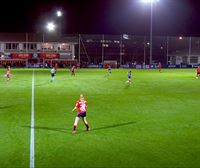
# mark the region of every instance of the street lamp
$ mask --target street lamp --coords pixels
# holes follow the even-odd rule
[[[140,1],[146,4],[150,4],[151,8],[150,24],[150,59],[149,63],[152,64],[152,50],[153,42],[152,38],[153,34],[153,4],[157,2],[159,2],[159,0],[142,0]]]
[[[50,32],[54,31],[56,27],[56,25],[52,22],[48,22],[46,26],[47,30]]]

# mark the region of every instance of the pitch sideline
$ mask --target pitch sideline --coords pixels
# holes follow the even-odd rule
[[[31,121],[30,136],[30,168],[34,168],[34,71],[33,69],[32,80],[32,92],[31,107]]]

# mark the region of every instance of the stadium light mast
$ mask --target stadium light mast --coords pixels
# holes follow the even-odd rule
[[[150,56],[149,63],[152,64],[152,53],[153,39],[152,40],[153,36],[152,38],[153,34],[153,4],[157,2],[159,2],[159,0],[141,0],[141,2],[143,2],[145,4],[150,4],[150,9],[151,7],[150,11],[151,9],[150,16]]]
[[[62,25],[63,11],[61,10],[57,10],[56,13],[57,20],[58,26],[58,37],[61,38],[62,34],[62,29],[63,31]]]

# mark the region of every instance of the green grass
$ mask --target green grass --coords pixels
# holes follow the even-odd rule
[[[68,71],[59,69],[54,83],[49,83],[50,75],[49,70],[36,69],[35,72],[35,167],[88,167],[127,167],[178,168],[200,168],[200,101],[199,97],[200,93],[200,80],[195,78],[195,69],[163,70],[161,74],[156,70],[132,70],[134,78],[133,84],[129,87],[125,82],[127,79],[127,70],[113,70],[112,75],[108,78],[105,77],[107,70],[85,69],[77,70],[76,77],[71,77]],[[3,75],[6,71],[1,68],[0,90],[0,167],[29,167],[31,92],[32,70],[12,69],[13,79],[7,83]],[[76,113],[71,112],[80,94],[84,94],[88,103],[87,119],[91,127],[92,131],[86,133],[84,125],[81,120],[79,123],[76,136],[71,134],[74,120]]]

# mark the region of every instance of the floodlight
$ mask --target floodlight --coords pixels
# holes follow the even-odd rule
[[[53,22],[48,22],[46,26],[47,30],[50,31],[54,31],[56,26]]]
[[[58,17],[61,17],[63,13],[61,12],[63,11],[58,10],[56,13]]]

